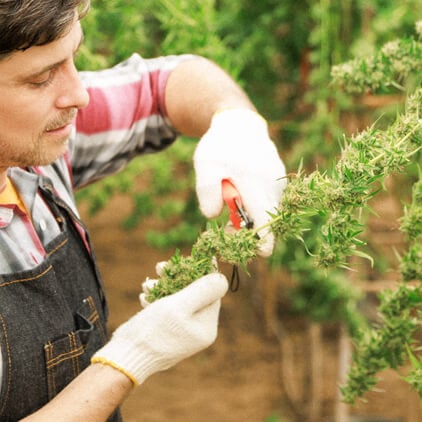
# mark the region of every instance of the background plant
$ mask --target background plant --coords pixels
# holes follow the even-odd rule
[[[327,0],[298,2],[266,0],[257,3],[249,0],[235,1],[135,1],[119,0],[112,2],[93,0],[93,10],[85,22],[86,43],[79,58],[80,68],[96,68],[116,63],[136,50],[147,56],[170,53],[191,52],[205,55],[217,61],[244,85],[263,114],[269,119],[272,135],[290,171],[298,175],[290,184],[310,183],[304,187],[314,195],[319,182],[326,187],[346,174],[345,169],[336,169],[336,160],[345,144],[341,141],[343,134],[357,144],[363,142],[348,135],[366,127],[368,122],[378,122],[366,133],[370,139],[375,138],[395,120],[401,104],[368,110],[357,96],[345,95],[345,88],[352,86],[351,80],[335,75],[342,70],[337,68],[333,74],[341,85],[331,83],[331,66],[355,56],[359,71],[354,73],[369,78],[378,77],[379,88],[385,93],[398,93],[402,96],[420,83],[412,77],[419,72],[403,73],[404,78],[385,79],[386,68],[374,73],[371,63],[376,63],[380,46],[398,37],[401,48],[417,42],[414,37],[414,21],[421,9],[420,0],[397,2],[381,0],[363,1],[344,0],[340,2]],[[349,253],[372,253],[375,274],[389,265],[369,242],[365,247],[360,233],[366,222],[354,215],[343,219],[347,208],[337,210],[337,218],[333,220],[334,210],[328,209],[321,213],[309,206],[302,209],[301,222],[296,223],[296,235],[279,244],[271,263],[272,267],[284,266],[296,281],[296,287],[291,293],[291,310],[318,321],[344,320],[352,333],[359,332],[355,309],[360,295],[338,270],[322,270],[314,265],[314,257],[303,249],[304,244],[321,263],[347,266]],[[191,155],[194,143],[186,139],[176,143],[169,152],[134,161],[126,171],[81,193],[80,200],[87,201],[93,211],[99,210],[115,192],[123,192],[132,198],[133,212],[126,216],[124,224],[128,228],[142,221],[144,216],[163,208],[181,223],[169,233],[147,233],[156,246],[171,248],[193,244],[206,223],[197,213],[191,170]],[[402,183],[409,187],[418,175],[414,167],[408,167]],[[411,268],[419,252],[415,245],[407,260]],[[151,180],[148,190],[139,191],[139,178]],[[341,233],[348,245],[346,253],[337,247],[343,239],[332,234]],[[362,203],[370,200],[375,188],[363,193]],[[371,86],[365,82],[360,87],[367,93]],[[383,176],[379,175],[369,182],[377,184]],[[358,58],[372,54],[375,59],[365,60]],[[408,49],[405,57],[414,57],[414,51]],[[179,180],[180,185],[159,182]],[[414,363],[418,355],[409,351]],[[158,192],[161,199],[158,208],[156,200]],[[326,170],[313,173],[318,167]],[[375,159],[366,157],[366,162]]]
[[[272,215],[271,229],[278,239],[296,238],[305,243],[303,233],[307,231],[311,220],[317,215],[320,226],[318,231],[319,241],[313,249],[307,248],[309,254],[315,257],[319,266],[346,267],[348,256],[353,255],[373,259],[359,249],[365,244],[357,237],[364,229],[358,217],[368,205],[368,201],[377,191],[373,185],[382,181],[389,174],[401,171],[422,148],[422,119],[420,114],[422,102],[422,88],[418,87],[407,99],[405,111],[385,131],[370,127],[345,141],[340,159],[330,175],[315,171],[308,176],[299,172],[288,184],[277,213]],[[401,225],[410,240],[410,251],[402,260],[403,281],[419,279],[419,286],[401,285],[397,290],[384,292],[381,296],[380,312],[383,317],[382,325],[364,330],[361,324],[351,325],[350,321],[356,322],[356,312],[350,313],[354,319],[349,319],[349,329],[357,344],[354,363],[350,372],[347,385],[342,388],[345,400],[351,403],[377,383],[376,374],[387,367],[396,369],[403,365],[409,356],[414,368],[407,379],[417,391],[422,391],[420,363],[416,356],[420,345],[414,340],[414,336],[421,323],[418,317],[422,303],[422,257],[420,241],[421,229],[421,185],[419,181],[413,188],[413,202],[407,209]],[[174,280],[178,289],[212,269],[211,260],[214,255],[233,264],[245,263],[253,256],[248,239],[254,239],[254,232],[244,231],[227,239],[223,229],[205,232],[194,247],[191,255],[183,260],[178,255],[170,260],[169,266],[165,270],[163,284],[158,283],[148,296],[151,301],[161,296],[163,285],[168,289],[165,294],[173,292]],[[405,72],[405,76],[422,68],[422,57],[419,53],[420,45],[416,40],[411,51],[411,71]],[[403,72],[386,72],[379,86],[385,88],[388,80],[403,79]],[[378,61],[377,57],[360,62],[360,68],[367,72],[362,79],[373,77],[372,68],[367,64]],[[396,57],[390,54],[389,46],[382,48],[382,61],[393,67]],[[231,251],[241,252],[234,261],[226,259]],[[221,247],[217,240],[225,239]],[[340,69],[333,69],[338,76]],[[347,85],[347,77],[341,80]],[[314,279],[317,283],[321,285],[321,280]],[[396,83],[389,86],[398,87]],[[348,69],[349,64],[342,66]]]

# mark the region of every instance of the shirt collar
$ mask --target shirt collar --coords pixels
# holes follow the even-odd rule
[[[38,189],[40,176],[32,173],[24,169],[17,167],[13,167],[8,169],[8,175],[11,180],[19,193],[20,197],[26,208],[30,214],[32,209]],[[5,207],[0,205],[0,209]]]

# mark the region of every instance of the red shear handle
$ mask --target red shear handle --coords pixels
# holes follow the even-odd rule
[[[223,199],[226,203],[229,209],[229,214],[230,212],[229,218],[233,225],[236,229],[240,229],[241,227],[242,218],[238,210],[238,206],[236,205],[236,201],[238,201],[238,204],[241,205],[241,199],[239,193],[233,184],[229,179],[222,179],[222,193]]]
[[[230,213],[229,217],[233,225],[237,229],[244,227],[250,229],[253,227],[253,221],[248,216],[246,212],[243,208],[243,206],[240,195],[236,188],[233,184],[229,179],[222,179],[222,194],[223,198],[227,205]]]

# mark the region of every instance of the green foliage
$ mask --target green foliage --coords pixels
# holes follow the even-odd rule
[[[232,53],[222,39],[219,34],[218,28],[219,24],[219,18],[215,0],[196,0],[192,1],[180,0],[160,0],[152,2],[152,12],[160,23],[160,27],[165,35],[162,40],[161,47],[163,53],[172,54],[178,54],[190,52],[210,58],[217,62],[231,73],[233,77],[237,78],[239,67],[235,66],[232,57]]]
[[[405,109],[387,129],[381,130],[371,127],[349,138],[345,137],[341,156],[331,174],[315,171],[307,177],[301,170],[288,184],[277,213],[272,214],[271,229],[277,240],[297,239],[306,244],[305,236],[311,224],[320,226],[317,232],[319,239],[312,238],[314,249],[308,245],[306,249],[317,259],[317,265],[325,267],[346,267],[349,255],[367,256],[360,248],[365,244],[356,237],[363,231],[359,218],[367,207],[367,202],[377,191],[373,185],[392,173],[402,171],[422,146],[422,87],[408,97]],[[410,354],[417,352],[413,337],[421,322],[413,315],[419,315],[422,302],[422,284],[416,287],[403,284],[393,291],[387,291],[382,294],[379,311],[382,316],[382,325],[365,329],[356,316],[355,307],[356,299],[347,289],[342,291],[334,280],[306,270],[306,260],[301,260],[300,265],[304,272],[296,271],[301,280],[295,300],[297,309],[305,309],[313,300],[318,306],[312,306],[313,318],[322,320],[329,312],[335,320],[336,314],[333,310],[340,305],[341,313],[340,317],[346,320],[357,344],[352,367],[346,385],[341,388],[345,401],[352,403],[377,383],[376,374],[386,368],[399,368]],[[202,272],[198,268],[211,268],[212,257],[227,258],[228,251],[235,251],[240,254],[230,263],[245,263],[252,258],[255,251],[243,236],[249,235],[253,239],[257,229],[249,231],[243,229],[233,237],[226,238],[222,227],[218,230],[213,228],[211,237],[207,232],[199,239],[206,245],[199,248],[200,254],[194,246],[191,255],[183,261],[178,257],[170,260],[171,276],[178,280],[179,267],[183,275],[183,285],[189,281],[188,274],[193,274],[192,281]],[[421,268],[421,258],[419,242],[421,234],[418,219],[421,212],[421,185],[416,183],[413,190],[413,201],[403,219],[402,228],[418,249],[412,250],[403,264],[412,263],[412,270]],[[421,388],[417,383],[420,372],[419,361],[413,357],[412,362],[417,362],[408,379],[418,392]],[[214,247],[220,238],[224,238],[224,253]],[[328,311],[323,308],[324,299],[328,305]],[[171,280],[166,279],[166,287],[171,286]],[[160,289],[161,279],[156,287]],[[417,270],[410,273],[419,275]],[[416,220],[418,224],[411,224]],[[212,241],[206,242],[209,237]]]
[[[407,253],[402,257],[401,266],[401,272],[403,281],[422,280],[422,246],[420,241],[422,233],[422,183],[421,172],[419,172],[420,179],[413,186],[412,203],[408,206],[404,208],[404,214],[401,220],[401,229],[407,236],[409,243],[409,248]]]
[[[419,395],[422,398],[422,359],[418,359],[410,350],[408,351],[409,359],[413,368],[408,375],[404,378]]]
[[[157,20],[150,12],[149,1],[141,1],[115,0],[111,2],[106,0],[91,0],[91,10],[82,22],[85,35],[85,40],[77,59],[79,69],[97,69],[115,64],[129,57],[134,52],[141,52],[146,56],[157,55],[160,50],[159,44],[162,36]]]
[[[396,123],[386,131],[377,131],[372,128],[345,142],[342,156],[331,176],[323,175],[317,170],[306,177],[300,173],[288,183],[280,204],[278,212],[272,215],[271,230],[277,239],[285,240],[293,237],[305,242],[302,235],[306,232],[309,218],[318,215],[320,224],[318,246],[310,253],[318,258],[317,262],[320,266],[327,267],[331,266],[342,267],[346,266],[346,258],[351,255],[367,256],[356,247],[365,244],[356,237],[361,231],[361,225],[354,215],[365,207],[368,200],[373,194],[371,187],[374,182],[394,171],[401,170],[409,161],[409,157],[419,149],[422,142],[422,125],[418,106],[422,101],[422,88],[409,98],[407,113],[398,117]],[[219,231],[215,228],[201,235],[200,242],[192,249],[192,256],[198,255],[201,263],[206,255],[209,261],[213,256],[218,256],[227,262],[237,264],[245,264],[256,252],[246,241],[245,236],[249,236],[253,239],[255,234],[260,228],[249,231],[242,231],[227,238],[223,227]],[[217,246],[222,239],[224,247]],[[195,269],[192,274],[199,272]]]
[[[402,259],[401,266],[403,283],[395,290],[384,291],[380,296],[381,302],[379,309],[381,320],[380,324],[364,332],[357,343],[352,367],[349,373],[346,385],[341,388],[345,402],[352,403],[377,383],[377,373],[387,368],[397,369],[408,359],[414,368],[405,378],[420,395],[422,388],[422,380],[419,360],[415,355],[420,349],[414,337],[421,324],[422,290],[422,257],[420,241],[422,233],[419,219],[421,215],[421,179],[413,185],[412,204],[405,209],[405,213],[401,221],[401,228],[409,240],[409,251]],[[394,124],[388,130],[388,135],[392,140],[385,156],[384,149],[369,162],[390,166],[393,171],[396,166],[400,167],[421,147],[422,137],[422,120],[420,115],[422,102],[422,89],[419,85],[413,94],[409,95],[405,116],[398,125]],[[412,63],[414,69],[421,69],[422,64],[421,49],[413,48],[407,51],[411,58],[403,60],[404,63]],[[374,88],[369,66],[360,66],[364,71],[364,86]],[[386,70],[384,78],[378,86],[383,89],[392,79],[392,73]],[[399,151],[405,141],[406,143],[412,138],[413,147],[409,150]],[[343,82],[347,85],[349,78],[345,73]],[[412,280],[417,281],[416,285],[404,284]],[[388,48],[381,49],[384,53]],[[374,63],[371,58],[368,63]],[[352,90],[355,84],[351,82]]]
[[[351,284],[343,272],[334,270],[330,271],[324,271],[316,269],[305,257],[296,261],[292,273],[293,277],[297,284],[297,288],[291,290],[289,296],[292,312],[301,315],[307,315],[310,319],[321,323],[330,322],[343,322],[351,335],[356,338],[360,335],[362,328],[366,325],[366,321],[363,315],[357,311],[357,302],[362,299],[362,292]]]
[[[366,207],[368,201],[377,191],[373,184],[389,174],[402,170],[422,145],[422,126],[419,106],[422,102],[422,89],[418,89],[415,94],[409,97],[406,113],[399,116],[394,124],[384,131],[372,127],[345,140],[341,157],[331,175],[325,174],[315,171],[308,176],[300,172],[289,183],[281,201],[279,215],[273,215],[272,230],[278,237],[285,239],[292,236],[303,240],[302,233],[309,231],[310,218],[318,213],[320,227],[319,231],[321,238],[316,250],[311,252],[316,255],[321,265],[326,266],[334,265],[340,267],[347,265],[346,258],[354,254],[363,255],[359,248],[364,243],[357,238],[364,228],[357,218],[355,211]]]
[[[402,86],[402,81],[406,81],[411,74],[417,75],[420,83],[420,74],[422,70],[422,40],[408,39],[398,39],[387,44],[374,56],[370,60],[366,59],[356,59],[350,62],[337,66],[333,67],[332,71],[332,75],[334,82],[341,80],[346,90],[350,93],[362,93],[367,89],[384,92],[389,91],[394,87],[402,91],[406,88]]]
[[[381,302],[380,311],[382,318],[382,324],[364,332],[357,343],[353,359],[353,365],[349,372],[346,385],[341,387],[344,400],[348,403],[354,403],[357,397],[362,397],[369,390],[373,388],[378,381],[377,374],[383,370],[389,368],[397,369],[404,364],[407,356],[406,349],[416,350],[413,338],[420,322],[413,314],[415,309],[419,310],[422,306],[422,288],[415,288],[402,284],[396,291],[386,291],[381,294]],[[410,377],[417,391],[421,391],[421,385],[416,383],[415,371]],[[418,365],[414,370],[418,372]]]
[[[148,293],[147,300],[151,302],[177,291],[191,283],[197,279],[215,270],[214,258],[216,257],[222,261],[230,264],[239,265],[246,269],[247,262],[256,257],[257,246],[259,241],[254,232],[245,230],[233,233],[227,233],[224,228],[220,227],[215,224],[210,224],[207,230],[200,235],[189,256],[182,256],[178,250],[167,263],[163,273],[160,277],[159,281]]]
[[[283,422],[283,418],[277,415],[272,415],[268,417],[265,420],[265,422]]]
[[[347,401],[353,401],[374,385],[378,371],[388,366],[397,367],[408,358],[415,369],[405,378],[417,391],[421,391],[421,361],[412,337],[420,321],[420,289],[405,284],[396,291],[384,294],[382,307],[383,323],[367,331],[355,310],[360,296],[338,268],[349,267],[351,254],[379,261],[379,256],[369,258],[367,245],[362,233],[371,198],[381,190],[384,176],[405,169],[411,161],[420,159],[421,131],[421,43],[421,23],[417,24],[418,37],[414,37],[414,19],[420,17],[421,0],[354,0],[260,1],[162,0],[158,1],[94,0],[91,13],[84,21],[86,42],[77,61],[82,69],[94,69],[114,64],[138,50],[144,57],[183,52],[202,54],[218,62],[244,86],[263,115],[269,119],[273,137],[288,168],[299,169],[291,178],[280,208],[274,213],[271,227],[282,245],[272,259],[272,265],[283,265],[297,282],[297,289],[291,292],[292,308],[318,321],[343,320],[356,338],[355,364],[347,385],[342,388]],[[198,238],[205,221],[197,214],[190,163],[193,144],[184,140],[176,143],[170,152],[135,160],[126,171],[81,193],[80,200],[88,201],[93,211],[103,207],[116,192],[123,192],[133,198],[133,212],[126,218],[125,225],[130,228],[142,221],[149,214],[163,210],[163,219],[183,220],[166,233],[150,232],[147,238],[158,247],[181,246],[182,239],[191,244],[197,240],[190,256],[182,257],[179,252],[169,261],[164,291],[157,292],[157,298],[174,290],[173,281],[179,279],[176,289],[213,269],[212,254],[224,261],[233,249],[241,255],[230,257],[230,262],[244,264],[256,253],[253,232],[242,231],[226,238],[221,227],[210,227]],[[401,266],[403,281],[420,280],[422,252],[420,242],[420,184],[415,184],[412,204],[407,205],[401,224],[408,239],[409,249],[402,257]],[[393,109],[394,116],[382,110],[376,124],[365,130],[354,126],[352,136],[341,126],[345,116],[356,115],[359,121],[377,120],[347,93],[392,93],[397,91],[404,95],[414,91],[397,117],[397,107]],[[176,190],[166,191],[177,180],[181,183]],[[404,183],[413,183],[414,173]],[[333,164],[333,157],[339,157],[338,162]],[[397,310],[391,314],[389,306]]]

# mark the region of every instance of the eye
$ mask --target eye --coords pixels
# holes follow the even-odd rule
[[[41,75],[43,76],[38,79],[40,80],[31,81],[29,84],[35,88],[43,88],[48,86],[53,82],[56,71],[56,69],[52,69],[48,71],[46,75]]]

